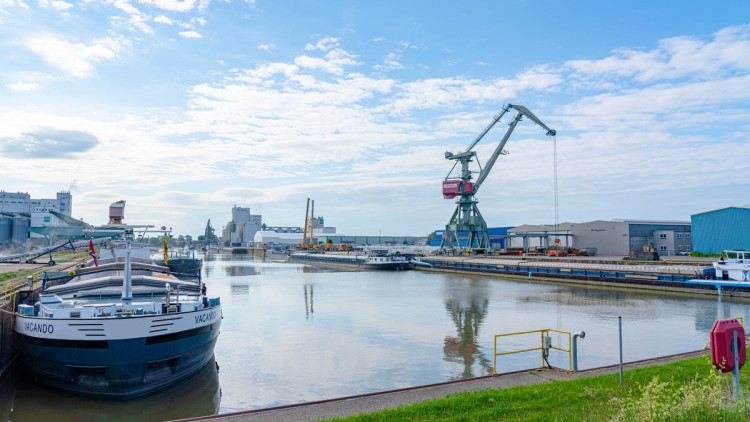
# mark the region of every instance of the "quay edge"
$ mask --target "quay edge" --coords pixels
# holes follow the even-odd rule
[[[741,286],[722,291],[721,289],[709,284],[688,284],[682,281],[668,281],[646,278],[612,278],[599,276],[522,271],[514,271],[486,268],[446,265],[435,262],[431,262],[429,258],[423,258],[422,262],[430,265],[415,265],[414,268],[421,271],[461,274],[483,275],[520,281],[531,281],[552,284],[571,284],[589,287],[608,288],[623,290],[637,290],[686,295],[701,295],[730,297],[745,301],[750,301],[750,286]],[[624,270],[629,266],[623,265]]]

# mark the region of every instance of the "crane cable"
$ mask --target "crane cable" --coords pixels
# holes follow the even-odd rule
[[[555,230],[556,234],[559,233],[559,217],[558,194],[558,186],[557,163],[557,150],[556,135],[553,135],[553,168],[554,174],[553,178],[554,182],[554,195],[555,217]],[[557,243],[559,243],[559,239],[555,239],[558,241]]]

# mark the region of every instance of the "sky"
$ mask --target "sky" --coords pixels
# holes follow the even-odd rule
[[[81,0],[0,0],[0,189],[48,199],[63,189],[73,193],[73,216],[94,224],[106,223],[109,204],[124,198],[126,223],[173,227],[176,234],[202,235],[208,218],[218,230],[229,221],[232,205],[248,207],[270,226],[302,226],[307,197],[315,199],[315,213],[343,234],[424,235],[445,226],[456,205],[442,197],[441,186],[453,164],[444,153],[464,151],[506,103],[525,105],[558,134],[554,139],[528,120],[521,121],[477,195],[479,208],[490,227],[555,223],[554,152],[556,146],[560,223],[622,218],[688,221],[691,214],[750,202],[750,2],[644,1],[451,1]],[[508,114],[475,148],[482,167],[502,137],[512,116]]]

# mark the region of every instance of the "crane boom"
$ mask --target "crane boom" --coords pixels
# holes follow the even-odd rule
[[[497,159],[502,152],[504,147],[519,121],[525,116],[546,130],[548,136],[554,136],[556,131],[548,127],[526,107],[519,105],[508,104],[503,110],[503,113],[511,108],[515,108],[518,112],[514,119],[509,125],[509,127],[501,141],[480,173],[476,182],[476,190],[478,190],[483,182],[489,174]],[[476,141],[472,146],[475,145]]]
[[[496,123],[500,121],[506,112],[510,109],[511,105],[509,105],[504,107],[500,113],[494,117],[493,121],[488,125],[472,143],[466,150],[466,152],[472,150],[475,145],[493,128]]]

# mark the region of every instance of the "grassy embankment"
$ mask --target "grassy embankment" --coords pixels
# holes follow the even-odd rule
[[[22,280],[26,280],[27,276],[34,274],[34,273],[47,270],[50,267],[41,266],[36,269],[19,269],[14,271],[0,272],[0,285],[4,285],[6,283],[14,283]],[[52,253],[53,258],[57,264],[62,264],[78,262],[83,259],[87,259],[89,256],[86,252],[80,251],[72,251],[69,250],[65,251]],[[43,262],[45,257],[38,258],[38,262]]]
[[[340,419],[331,419],[337,421],[504,421],[510,420],[571,421],[652,421],[656,420],[683,421],[750,421],[750,401],[734,402],[731,398],[731,373],[723,376],[710,365],[709,356],[672,363],[629,370],[624,373],[624,383],[620,386],[618,374],[551,382],[543,384],[456,394],[443,399],[430,400],[413,405]],[[741,375],[742,385],[750,397],[750,366]]]

